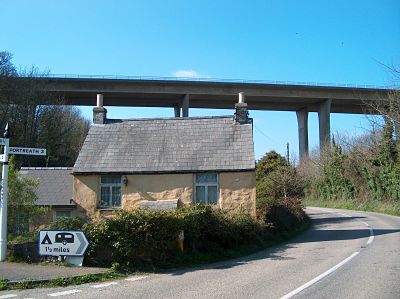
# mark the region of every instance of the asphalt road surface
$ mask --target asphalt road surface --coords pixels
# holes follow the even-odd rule
[[[26,290],[22,291],[0,291],[0,298],[49,298],[53,297],[64,298],[400,298],[400,218],[381,214],[317,208],[308,208],[307,212],[315,222],[313,228],[287,243],[269,249],[250,256],[190,269],[161,274],[153,274],[142,276],[133,276],[120,280],[62,288]]]

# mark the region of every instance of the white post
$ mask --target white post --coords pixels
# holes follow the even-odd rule
[[[7,123],[4,135],[5,140],[4,151],[4,160],[2,170],[2,181],[0,209],[0,261],[6,261],[7,253],[7,208],[8,200],[7,202],[8,192],[8,165],[9,143],[9,136],[8,125]]]

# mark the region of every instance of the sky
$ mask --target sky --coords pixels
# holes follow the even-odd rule
[[[400,0],[335,0],[327,1],[313,0],[291,1],[277,0],[243,1],[207,0],[191,1],[157,0],[136,1],[66,0],[0,0],[0,51],[9,51],[14,55],[13,62],[17,67],[36,66],[42,71],[55,74],[181,77],[279,81],[382,86],[393,86],[393,78],[387,66],[400,66]],[[285,155],[287,142],[292,156],[298,155],[297,119],[294,112],[249,111],[254,121],[255,154],[258,159],[271,149]],[[364,115],[331,114],[331,133],[356,136],[368,132],[369,122]],[[174,117],[173,110],[165,108],[138,108],[108,107],[109,118]],[[309,137],[310,149],[318,146],[318,118],[315,112],[309,114]],[[190,116],[213,115],[233,115],[233,110],[190,109]],[[92,107],[82,107],[82,114],[88,118],[92,117]]]

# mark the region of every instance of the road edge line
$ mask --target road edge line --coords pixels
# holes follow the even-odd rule
[[[288,299],[299,293],[312,285],[316,283],[335,271],[339,268],[344,265],[351,260],[361,252],[357,251],[333,267],[318,276],[287,294],[281,297],[280,299]]]

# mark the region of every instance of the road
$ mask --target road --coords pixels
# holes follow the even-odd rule
[[[307,212],[314,221],[312,228],[289,242],[243,258],[162,274],[153,274],[108,282],[58,288],[0,292],[0,298],[49,298],[53,297],[64,298],[400,298],[400,218],[381,214],[317,208],[308,208]]]

